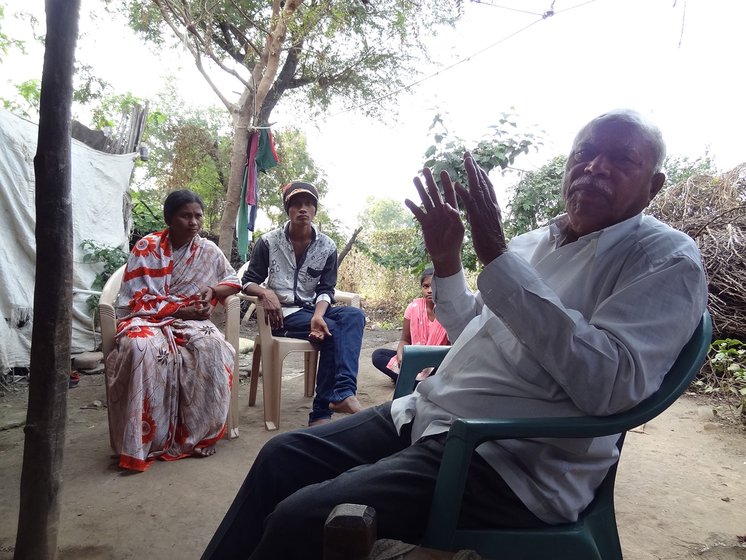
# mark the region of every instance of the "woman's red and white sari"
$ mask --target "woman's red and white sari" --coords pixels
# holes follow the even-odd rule
[[[215,244],[198,236],[181,248],[173,251],[168,229],[146,236],[137,242],[129,257],[117,301],[118,322],[115,346],[106,359],[110,431],[120,467],[143,472],[155,458],[173,460],[192,455],[196,449],[213,445],[224,435],[234,371],[234,349],[210,320],[183,320],[172,317],[176,311],[197,301],[204,289],[221,284],[240,288],[240,282],[226,258]]]

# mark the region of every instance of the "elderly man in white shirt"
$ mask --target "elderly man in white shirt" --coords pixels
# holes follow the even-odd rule
[[[436,313],[454,344],[435,375],[422,382],[412,394],[324,426],[276,436],[261,452],[202,558],[322,558],[323,522],[336,504],[348,502],[372,505],[378,513],[378,537],[416,542],[422,537],[447,432],[455,418],[606,415],[629,409],[654,392],[697,325],[706,305],[707,287],[697,247],[689,237],[641,213],[665,183],[661,168],[666,150],[659,130],[634,111],[618,110],[597,117],[579,131],[569,156],[563,184],[566,213],[544,227],[506,242],[494,191],[485,172],[466,154],[468,190],[441,173],[442,195],[429,169],[414,181],[423,204],[406,203],[421,224],[426,247],[434,266]],[[485,443],[475,451],[459,522],[462,527],[530,527],[574,521],[593,498],[594,491],[618,456],[615,436],[590,439],[503,440]],[[465,229],[458,211],[457,195],[464,204],[477,257],[483,265],[476,295],[467,288],[459,257]]]

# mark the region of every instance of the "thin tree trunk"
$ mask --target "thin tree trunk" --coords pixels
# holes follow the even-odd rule
[[[220,224],[218,246],[230,261],[235,234],[236,220],[238,214],[242,183],[247,156],[247,151],[249,134],[248,129],[251,117],[249,108],[253,105],[246,101],[241,108],[235,121],[231,156],[230,161],[230,173],[226,195],[224,212]]]
[[[351,237],[348,241],[343,249],[339,254],[337,261],[338,261],[338,266],[340,266],[342,262],[351,249],[357,237],[362,230],[362,227],[358,227],[353,233]]]
[[[72,274],[71,133],[72,79],[80,0],[46,0],[47,30],[41,91],[38,146],[34,162],[36,178],[36,270],[29,393],[20,494],[20,511],[14,558],[18,560],[46,560],[56,558],[59,516],[59,495],[61,488],[68,385],[70,373]]]
[[[260,110],[277,75],[282,47],[285,41],[287,32],[287,22],[291,21],[294,13],[303,0],[287,0],[283,2],[273,0],[273,13],[279,17],[274,18],[274,27],[268,34],[262,51],[261,62],[254,67],[251,80],[253,87],[244,91],[238,104],[239,108],[234,121],[234,129],[233,144],[230,163],[230,175],[226,197],[225,209],[221,220],[218,246],[230,261],[239,207],[241,187],[247,156],[247,150],[249,134],[248,126],[260,124],[253,121],[260,113],[269,118],[269,112]]]

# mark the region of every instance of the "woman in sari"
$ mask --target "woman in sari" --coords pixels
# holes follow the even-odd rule
[[[235,272],[221,251],[214,243],[198,236],[202,227],[204,204],[196,194],[185,189],[170,193],[165,202],[163,212],[167,228],[144,237],[135,244],[129,257],[117,301],[118,324],[114,348],[105,361],[111,435],[121,468],[144,472],[154,459],[174,460],[189,456],[207,456],[215,453],[215,443],[225,434],[234,364],[234,350],[210,319],[211,311],[217,302],[239,291],[240,284]]]

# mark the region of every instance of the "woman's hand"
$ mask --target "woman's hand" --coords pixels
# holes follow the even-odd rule
[[[174,318],[184,320],[209,320],[212,308],[208,305],[203,305],[200,300],[191,304],[182,307],[172,314]]]
[[[207,287],[202,290],[200,297],[199,303],[203,306],[211,306],[212,300],[217,298],[217,292],[215,288],[211,287]]]

